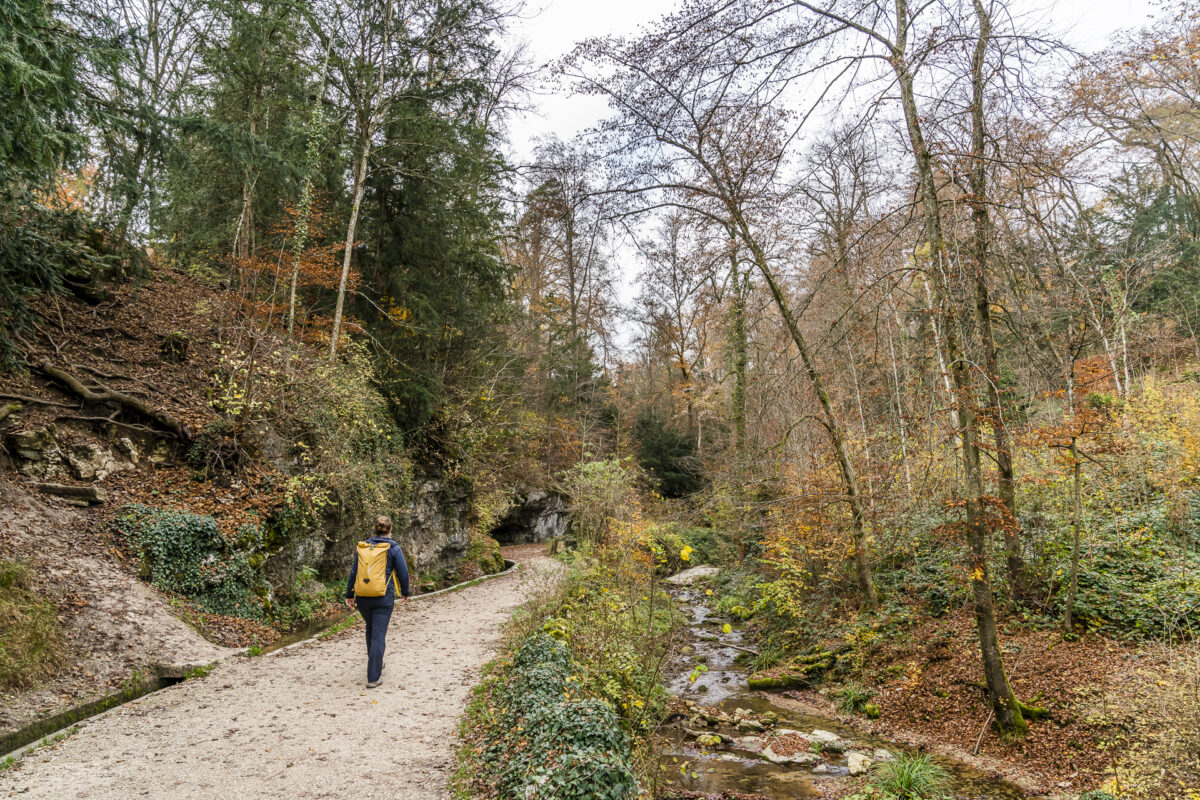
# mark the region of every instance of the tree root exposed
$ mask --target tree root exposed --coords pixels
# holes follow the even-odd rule
[[[133,411],[149,419],[184,442],[191,441],[191,435],[186,426],[173,416],[150,406],[138,398],[99,383],[93,388],[88,387],[76,376],[50,364],[43,363],[40,368],[48,377],[69,389],[85,401],[99,403],[114,403]]]
[[[0,407],[0,423],[9,416],[22,408],[22,404],[19,402],[12,402]]]
[[[1023,702],[1018,699],[1017,704],[1024,718],[1033,721],[1043,719],[1049,716],[1049,712],[1046,708],[1030,705]]]
[[[16,394],[0,393],[0,399],[10,399],[26,403],[76,409],[76,405],[64,403]]]

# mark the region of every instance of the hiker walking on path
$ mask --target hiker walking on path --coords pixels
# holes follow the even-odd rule
[[[386,515],[376,518],[375,535],[358,544],[347,583],[346,607],[357,607],[365,622],[368,657],[366,688],[380,686],[387,631],[397,595],[407,602],[410,596],[409,573],[401,547],[392,538],[392,519]]]

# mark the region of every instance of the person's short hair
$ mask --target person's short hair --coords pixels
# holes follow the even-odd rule
[[[392,519],[388,516],[384,515],[380,515],[376,517],[375,526],[376,533],[389,533],[392,531],[393,527]]]

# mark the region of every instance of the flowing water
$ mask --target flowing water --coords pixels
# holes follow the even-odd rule
[[[838,735],[851,751],[873,756],[914,750],[883,738],[862,734],[833,719],[799,713],[772,702],[770,696],[750,690],[746,684],[747,670],[736,661],[741,649],[750,646],[739,629],[723,630],[726,620],[716,618],[698,589],[678,589],[674,596],[686,618],[690,639],[666,682],[675,696],[734,715],[736,709],[750,710],[755,717],[778,716],[777,729],[791,729],[809,735],[816,730]],[[809,765],[785,765],[768,762],[751,749],[739,749],[746,734],[726,725],[702,728],[706,732],[718,732],[740,739],[736,744],[725,743],[718,747],[700,747],[684,729],[690,726],[686,719],[677,716],[661,729],[666,743],[660,761],[660,777],[666,786],[659,796],[671,797],[680,792],[756,794],[778,800],[822,797],[845,789],[850,780],[848,754],[826,754],[820,763]],[[949,794],[961,800],[1016,800],[1029,796],[1017,786],[991,777],[963,763],[937,756],[933,758],[950,774]],[[693,682],[693,667],[702,663],[708,670],[696,674]]]

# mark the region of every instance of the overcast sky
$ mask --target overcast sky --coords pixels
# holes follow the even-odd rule
[[[522,19],[512,27],[512,36],[528,42],[532,56],[539,64],[551,61],[569,52],[576,42],[591,36],[633,34],[640,27],[670,12],[677,4],[676,0],[531,0]],[[1098,49],[1117,29],[1141,27],[1150,17],[1151,3],[1144,0],[1015,0],[1013,7],[1046,22],[1037,29],[1055,32],[1077,47],[1086,50]],[[606,110],[605,102],[599,97],[569,97],[566,91],[547,91],[536,97],[537,112],[520,115],[511,125],[512,152],[518,161],[530,153],[537,137],[550,134],[567,139],[602,118]]]

